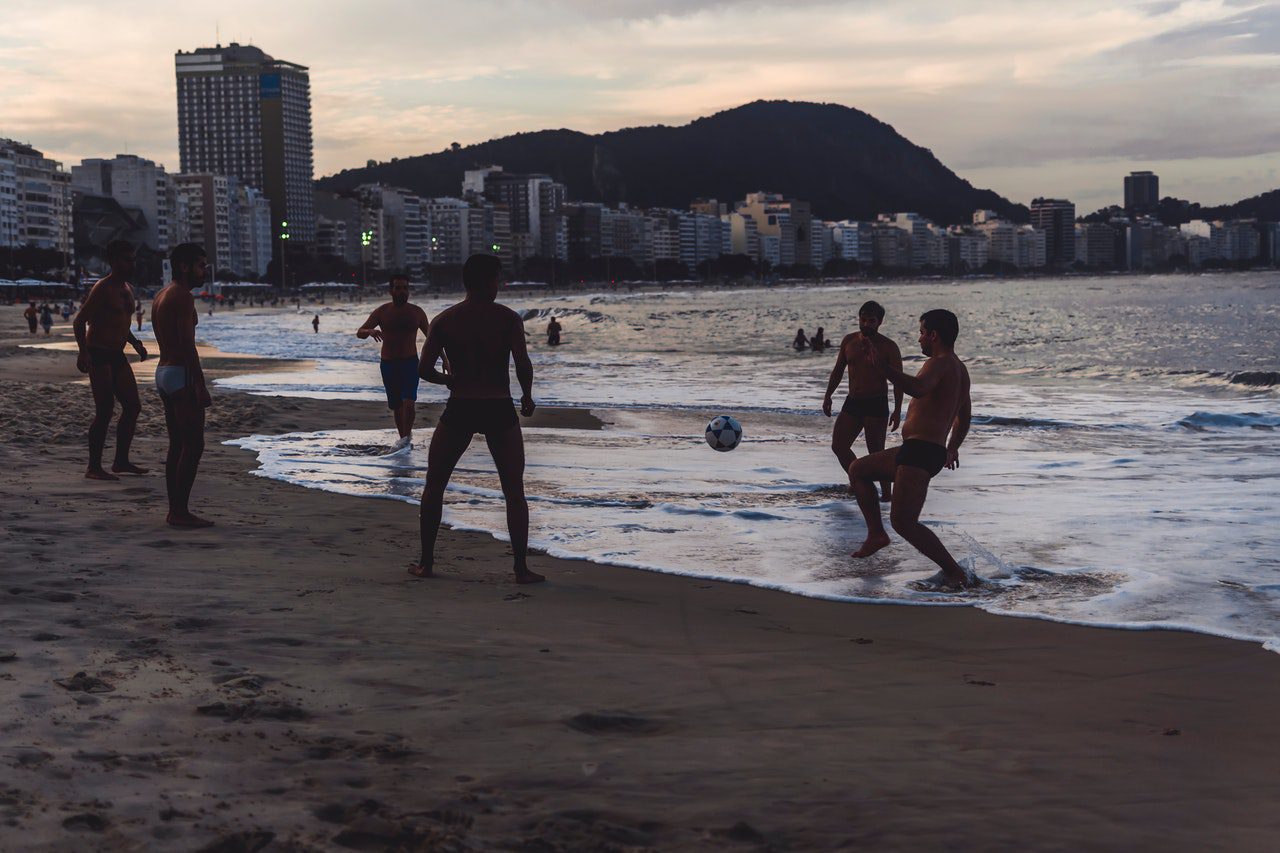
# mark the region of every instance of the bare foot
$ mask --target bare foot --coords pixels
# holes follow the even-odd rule
[[[146,474],[147,470],[140,467],[132,463],[127,462],[125,463],[115,463],[112,467],[112,472],[117,473],[124,473],[138,475]]]
[[[547,579],[543,576],[527,569],[516,571],[516,580],[517,584],[534,584],[543,582]]]
[[[976,574],[966,573],[960,578],[952,577],[942,570],[929,578],[908,582],[910,587],[919,591],[934,592],[961,592],[978,586],[983,582]]]
[[[120,478],[108,472],[101,468],[90,468],[86,470],[85,478],[89,479],[107,481],[118,481]]]
[[[421,563],[410,563],[407,569],[407,573],[415,577],[424,578],[433,577],[432,566]]]
[[[890,539],[885,533],[878,536],[873,536],[869,535],[860,548],[851,555],[855,558],[865,558],[875,553],[890,544]]]
[[[166,523],[171,526],[175,527],[192,529],[203,528],[214,526],[214,522],[200,518],[190,513],[182,514],[169,513],[166,517]]]

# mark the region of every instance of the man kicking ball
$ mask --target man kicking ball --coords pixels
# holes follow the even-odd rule
[[[409,302],[409,280],[407,275],[396,274],[388,281],[392,301],[381,305],[372,312],[355,334],[360,339],[372,338],[381,343],[381,359],[380,368],[389,407],[393,413],[399,438],[392,448],[392,453],[402,450],[411,444],[419,382],[417,336],[420,330],[425,337],[429,332],[429,320],[424,310]]]
[[[473,254],[463,266],[464,300],[440,313],[431,324],[420,362],[420,375],[430,382],[447,386],[451,393],[429,444],[427,472],[420,513],[421,560],[409,567],[409,573],[419,578],[432,576],[434,549],[442,514],[444,493],[455,466],[477,432],[484,435],[499,476],[504,497],[517,584],[544,582],[544,577],[529,570],[527,560],[529,515],[524,490],[524,440],[510,394],[509,366],[513,360],[522,392],[520,413],[529,418],[536,408],[531,394],[533,371],[520,315],[495,301],[503,280],[501,262],[492,255]],[[442,355],[448,356],[449,373],[442,373],[435,368]]]
[[[897,388],[914,398],[902,427],[903,446],[858,458],[849,467],[848,474],[868,530],[866,541],[852,556],[862,559],[891,544],[882,523],[874,482],[892,479],[891,523],[896,532],[941,568],[939,572],[926,580],[913,583],[917,588],[938,591],[956,591],[977,585],[980,581],[958,564],[935,534],[918,520],[932,479],[944,468],[958,468],[958,451],[971,425],[970,379],[966,368],[953,351],[958,332],[958,320],[952,312],[937,308],[921,315],[919,327],[919,344],[927,360],[914,378],[887,363],[877,346],[863,346],[863,358]]]

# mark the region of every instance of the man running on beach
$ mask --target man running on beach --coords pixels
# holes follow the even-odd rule
[[[409,302],[409,279],[407,275],[396,274],[388,281],[392,301],[381,305],[372,312],[355,334],[362,340],[370,337],[381,343],[380,369],[389,408],[393,413],[400,440],[392,448],[392,452],[400,451],[411,444],[419,382],[419,352],[417,346],[417,335],[419,330],[426,336],[429,331],[429,320],[424,310]]]
[[[95,404],[95,415],[89,428],[89,461],[85,477],[99,480],[118,480],[117,473],[145,474],[145,470],[129,462],[129,452],[141,406],[134,375],[122,347],[129,342],[143,361],[147,356],[147,350],[131,331],[130,322],[134,309],[134,294],[127,277],[134,271],[134,247],[126,241],[114,241],[106,247],[106,259],[112,271],[93,286],[75,319],[73,329],[79,349],[77,369],[88,374]],[[115,459],[110,474],[102,468],[102,456],[107,432],[117,398],[122,406],[116,434]]]
[[[420,375],[430,382],[447,386],[451,394],[431,439],[420,516],[421,558],[408,569],[416,577],[432,576],[435,543],[442,514],[444,493],[455,466],[477,432],[484,435],[498,472],[504,497],[517,584],[544,582],[545,578],[527,567],[528,507],[524,492],[524,450],[522,432],[511,400],[508,368],[513,359],[522,392],[520,413],[529,418],[536,408],[531,394],[533,374],[520,315],[495,301],[502,282],[502,264],[495,256],[478,254],[468,258],[462,271],[466,298],[440,314],[431,322],[420,365]],[[439,358],[447,354],[450,373],[444,375],[435,368]]]
[[[864,431],[868,454],[884,450],[887,431],[899,428],[903,393],[901,388],[894,388],[894,407],[891,415],[888,402],[888,387],[885,377],[868,363],[863,355],[863,346],[873,345],[886,363],[895,370],[901,371],[902,363],[900,350],[894,341],[879,333],[885,314],[884,308],[874,301],[867,301],[858,312],[859,331],[848,335],[842,340],[836,363],[831,373],[822,406],[823,413],[830,417],[832,410],[832,399],[847,367],[849,375],[849,390],[833,429],[831,447],[846,474],[855,457],[852,447],[860,432]],[[892,498],[892,475],[881,482],[881,502],[889,502]]]
[[[881,351],[868,340],[863,343],[862,359],[896,387],[914,398],[902,427],[903,443],[900,448],[885,450],[855,460],[849,468],[850,482],[869,530],[865,541],[853,557],[867,557],[890,543],[883,526],[873,481],[893,478],[894,486],[891,508],[891,523],[896,532],[939,566],[941,571],[926,580],[913,583],[916,588],[937,591],[955,591],[977,585],[980,581],[957,563],[935,534],[918,520],[931,479],[944,468],[958,468],[958,451],[968,433],[971,415],[970,382],[967,369],[953,351],[958,332],[958,320],[952,312],[937,308],[921,315],[919,342],[923,354],[928,357],[916,376],[909,376],[890,364]]]
[[[204,284],[208,264],[205,250],[199,244],[185,243],[173,248],[170,258],[174,279],[156,295],[151,307],[152,325],[160,353],[154,380],[164,406],[169,440],[165,469],[169,509],[165,522],[174,527],[197,528],[212,526],[213,522],[198,517],[189,511],[189,498],[204,448],[205,409],[212,404],[201,366],[195,340],[198,313],[192,291]]]

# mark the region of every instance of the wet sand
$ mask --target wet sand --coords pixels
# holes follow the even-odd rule
[[[215,393],[209,440],[192,507],[218,521],[210,531],[179,531],[164,527],[163,430],[158,401],[148,386],[134,459],[153,473],[108,484],[82,479],[89,395],[67,352],[14,350],[26,337],[19,309],[0,308],[0,498],[5,524],[0,553],[0,833],[3,849],[318,850],[338,849],[541,850],[1111,849],[1274,850],[1280,800],[1280,656],[1249,644],[1183,633],[1113,631],[994,616],[969,609],[837,604],[733,585],[534,556],[550,584],[516,587],[506,546],[482,535],[442,531],[437,579],[413,580],[403,567],[416,553],[416,512],[403,504],[320,493],[253,477],[253,456],[218,442],[249,433],[389,426],[385,406]],[[584,426],[589,413],[550,411],[539,424]],[[429,428],[437,414],[424,405],[418,423]]]

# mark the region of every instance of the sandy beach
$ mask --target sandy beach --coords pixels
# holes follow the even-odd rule
[[[206,452],[191,506],[218,526],[191,532],[164,526],[163,413],[150,381],[140,378],[144,408],[133,458],[151,473],[109,484],[82,479],[91,399],[70,348],[28,349],[19,344],[67,341],[70,327],[58,322],[54,339],[28,337],[19,307],[0,308],[0,494],[4,523],[0,567],[0,850],[533,850],[1274,850],[1280,826],[1280,656],[1253,644],[1187,633],[1106,630],[990,615],[973,609],[840,604],[730,584],[533,556],[531,565],[551,582],[530,589],[512,583],[507,546],[481,534],[442,531],[436,579],[410,579],[403,567],[416,554],[417,510],[402,503],[325,494],[253,476],[254,456],[220,442],[253,433],[390,426],[385,405],[214,393]],[[208,351],[206,369],[213,377],[282,365]],[[537,426],[590,426],[586,410],[539,410]],[[422,405],[418,425],[430,428],[438,412]]]

